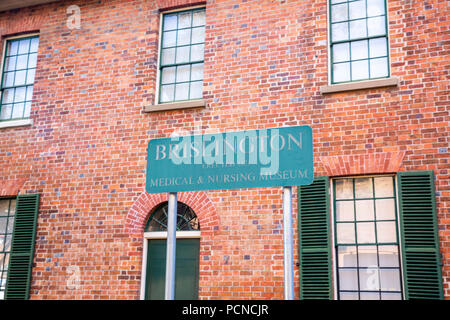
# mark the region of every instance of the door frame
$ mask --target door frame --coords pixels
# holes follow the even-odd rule
[[[144,232],[143,249],[142,269],[141,272],[141,281],[140,300],[145,300],[146,280],[147,262],[148,244],[149,240],[156,239],[167,239],[167,231],[163,231],[159,232]],[[200,238],[201,231],[176,231],[176,239],[181,239]]]

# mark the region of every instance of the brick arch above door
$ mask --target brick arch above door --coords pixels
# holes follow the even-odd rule
[[[200,226],[202,234],[210,232],[213,233],[219,229],[219,217],[212,201],[204,191],[198,191],[194,192],[181,192],[177,194],[178,201],[184,203],[193,209],[197,216],[200,222]],[[168,193],[151,194],[143,192],[136,200],[128,211],[126,219],[126,228],[129,233],[140,233],[144,232],[145,225],[153,209],[162,203],[168,201]]]

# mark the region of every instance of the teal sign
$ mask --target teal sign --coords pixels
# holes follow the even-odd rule
[[[312,184],[313,179],[313,158],[312,129],[308,126],[297,126],[268,129],[175,137],[149,140],[148,149],[148,155],[146,185],[146,192],[151,193],[159,193],[206,190],[250,188],[304,185]]]

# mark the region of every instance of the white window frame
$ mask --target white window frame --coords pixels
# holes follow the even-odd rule
[[[145,232],[144,234],[143,247],[143,251],[141,275],[141,281],[140,300],[145,300],[146,280],[147,260],[148,246],[148,242],[153,239],[167,239],[167,231],[163,231],[159,232]],[[190,239],[197,238],[197,239],[201,238],[201,231],[176,231],[176,239]]]
[[[163,19],[164,15],[177,12],[193,10],[203,8],[205,8],[205,16],[206,14],[206,5],[198,5],[186,7],[160,12],[159,19],[159,32],[157,60],[157,71],[155,87],[155,94],[154,105],[160,105],[159,100],[161,87],[160,83],[161,71],[160,65],[162,44],[162,36],[163,32],[162,28],[163,24]],[[201,100],[203,99],[194,99],[192,100],[182,101],[184,102],[188,102],[192,101]],[[181,103],[176,101],[171,103]],[[206,29],[206,23],[205,25],[205,31]],[[170,103],[164,103],[165,104],[171,104]]]
[[[395,190],[396,204],[396,214],[398,233],[398,237],[400,269],[400,279],[402,286],[402,300],[405,300],[405,286],[404,273],[402,245],[401,228],[400,224],[399,207],[398,189],[397,178],[397,174],[370,174],[368,175],[354,175],[348,176],[330,177],[329,190],[330,223],[331,223],[330,233],[331,239],[331,244],[332,274],[333,296],[333,300],[338,300],[337,265],[335,241],[335,232],[336,234],[335,225],[334,200],[333,185],[335,180],[344,179],[362,178],[385,177],[394,177]]]

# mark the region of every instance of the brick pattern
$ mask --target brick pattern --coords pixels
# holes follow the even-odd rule
[[[31,117],[34,124],[30,127],[0,129],[0,180],[7,181],[27,177],[20,193],[40,192],[41,198],[31,290],[31,299],[138,299],[141,281],[143,211],[132,218],[133,207],[145,198],[146,147],[149,139],[167,137],[174,131],[218,132],[309,124],[313,128],[315,175],[326,175],[331,168],[318,159],[338,157],[345,163],[367,163],[376,154],[405,154],[399,170],[433,170],[436,176],[437,206],[446,298],[450,298],[450,237],[449,114],[448,3],[442,0],[416,1],[388,0],[391,68],[391,74],[400,79],[399,86],[322,95],[319,88],[328,83],[327,4],[325,0],[302,1],[292,0],[207,0],[204,97],[210,108],[144,113],[142,108],[153,103],[156,87],[160,10],[196,3],[192,1],[102,0],[67,0],[46,5],[0,13],[0,34],[2,38],[14,34],[39,30],[40,41]],[[209,235],[202,231],[201,250],[200,299],[283,299],[282,215],[281,188],[205,191],[216,212],[210,225],[219,228]],[[81,8],[81,29],[67,29],[67,6],[75,4]],[[295,267],[295,291],[298,299],[298,267]],[[294,262],[298,262],[296,231],[295,233]],[[202,216],[208,217],[207,210],[197,209]]]
[[[20,190],[25,183],[27,179],[17,179],[15,180],[0,180],[0,196],[3,197],[13,197],[18,195]]]
[[[354,175],[371,174],[394,173],[400,171],[402,161],[406,153],[404,152],[394,152],[378,153],[358,155],[345,155],[325,157],[321,157],[320,160],[326,172],[326,175],[331,177],[336,176],[345,176]]]

